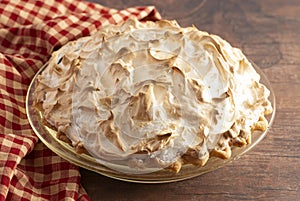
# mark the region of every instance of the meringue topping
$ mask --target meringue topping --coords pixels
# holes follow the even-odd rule
[[[257,128],[258,122],[262,122],[266,124],[264,116],[272,112],[272,107],[268,100],[269,90],[259,82],[260,77],[241,51],[219,37],[200,31],[194,27],[182,28],[175,21],[141,22],[134,20],[129,20],[121,25],[111,25],[104,27],[92,36],[86,37],[70,42],[54,53],[49,61],[48,65],[39,77],[35,92],[36,104],[41,104],[43,115],[46,121],[56,128],[58,132],[66,135],[75,147],[81,146],[102,164],[121,164],[129,167],[128,173],[145,173],[174,166],[173,171],[179,172],[181,164],[188,163],[199,165],[204,165],[210,154],[225,158],[230,157],[230,146],[250,143],[251,132]]]

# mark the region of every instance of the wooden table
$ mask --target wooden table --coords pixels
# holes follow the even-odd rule
[[[276,105],[277,109],[275,121],[267,137],[252,150],[240,159],[220,169],[195,178],[179,182],[164,184],[138,184],[119,181],[82,169],[82,183],[92,200],[166,200],[250,200],[289,200],[293,201],[300,200],[300,71],[300,1],[296,0],[284,1],[280,0],[224,1],[213,0],[209,1],[193,0],[183,0],[179,1],[171,0],[154,0],[145,2],[132,0],[92,0],[106,6],[121,9],[129,6],[146,5],[155,5],[163,17],[167,19],[175,19],[183,26],[189,26],[193,24],[202,30],[219,35],[228,41],[234,46],[242,49],[246,56],[262,68],[269,79],[274,89],[277,101]]]

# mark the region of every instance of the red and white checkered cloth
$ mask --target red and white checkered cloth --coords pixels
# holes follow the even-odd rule
[[[79,168],[59,157],[38,141],[37,137],[32,130],[27,119],[25,108],[25,96],[31,80],[40,67],[48,60],[52,52],[67,42],[93,33],[103,25],[111,23],[120,23],[128,18],[149,19],[157,19],[161,17],[154,7],[135,7],[119,11],[96,4],[77,0],[30,0],[8,1],[1,0],[0,5],[0,200],[89,200],[88,196],[80,184],[80,177]]]

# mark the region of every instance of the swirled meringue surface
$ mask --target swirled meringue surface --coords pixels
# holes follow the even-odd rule
[[[267,125],[263,116],[272,112],[272,108],[268,100],[269,90],[263,85],[259,83],[260,77],[241,51],[219,37],[200,31],[194,27],[182,28],[174,21],[140,22],[133,20],[129,20],[122,25],[110,25],[99,30],[95,35],[78,39],[65,45],[59,50],[54,52],[45,71],[39,76],[35,94],[36,103],[41,105],[42,110],[45,120],[57,129],[59,133],[66,135],[75,148],[82,147],[100,162],[105,165],[111,163],[124,165],[130,167],[127,173],[145,173],[166,168],[178,172],[182,164],[187,163],[198,165],[204,165],[211,154],[225,158],[230,157],[230,147],[240,143],[250,143],[251,132],[255,129],[263,129]],[[263,128],[257,126],[263,122]]]

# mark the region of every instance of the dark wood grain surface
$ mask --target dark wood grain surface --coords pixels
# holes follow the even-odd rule
[[[202,30],[219,35],[228,41],[234,46],[242,49],[246,56],[257,64],[265,73],[269,79],[275,92],[277,109],[275,121],[267,137],[252,150],[240,159],[220,169],[195,178],[179,182],[164,184],[138,184],[119,181],[82,169],[82,183],[92,200],[216,200],[289,200],[293,201],[300,200],[300,72],[300,1],[296,0],[285,1],[279,0],[224,1],[212,0],[203,1],[199,0],[155,0],[149,1],[121,0],[92,0],[106,6],[121,9],[131,6],[146,5],[155,5],[164,19],[175,19],[183,26],[189,26],[193,24]]]

